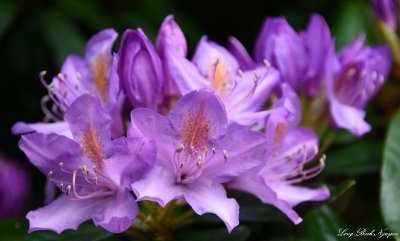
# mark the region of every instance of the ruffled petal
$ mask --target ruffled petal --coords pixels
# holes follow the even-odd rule
[[[157,146],[157,160],[158,164],[162,166],[171,170],[175,170],[173,164],[171,160],[172,159],[177,146],[180,144],[175,141],[179,138],[178,131],[174,128],[169,120],[165,117],[148,109],[139,108],[135,109],[131,113],[131,122],[128,129],[128,138],[133,138],[137,137],[142,138],[144,137],[150,139],[156,140]]]
[[[144,200],[148,200],[156,202],[163,207],[164,207],[171,201],[175,199],[179,199],[183,198],[182,186],[176,183],[176,177],[174,173],[169,170],[164,168],[160,166],[155,166],[149,173],[146,177],[136,182],[132,183],[132,189],[137,197],[138,201]]]
[[[34,211],[29,212],[26,216],[30,223],[29,232],[40,230],[51,230],[57,233],[60,233],[68,229],[76,230],[80,224],[87,220],[89,220],[99,204],[102,203],[98,200],[91,200],[93,199],[74,201],[70,200],[67,196],[63,195],[54,201],[47,206],[38,209]]]
[[[188,203],[197,214],[201,215],[205,213],[212,213],[218,216],[225,224],[227,228],[229,233],[239,224],[239,206],[235,199],[227,198],[226,192],[224,188],[221,184],[217,184],[213,183],[209,180],[206,181],[196,182],[189,185],[185,188],[184,193],[185,198]]]
[[[107,198],[107,200],[103,205],[99,207],[95,213],[93,213],[92,218],[96,226],[100,225],[105,229],[113,233],[121,233],[127,230],[133,223],[139,211],[139,208],[131,194],[127,191],[119,191],[116,196],[111,197]]]
[[[278,199],[284,200],[292,206],[296,206],[300,203],[308,201],[322,201],[327,199],[331,196],[329,190],[325,185],[319,188],[313,189],[305,187],[288,185],[288,184],[276,182],[271,182],[269,185],[273,191],[277,194]]]
[[[254,171],[250,171],[236,178],[227,185],[232,188],[247,192],[255,196],[260,199],[263,203],[270,204],[274,206],[284,213],[293,223],[298,224],[303,220],[295,211],[290,204],[278,198],[276,193],[265,183],[261,176],[258,176],[255,170]]]
[[[71,139],[72,139],[72,134],[69,128],[69,126],[67,122],[61,121],[63,122],[48,123],[40,122],[36,123],[32,123],[18,122],[13,125],[11,132],[16,135],[20,135],[30,133],[37,132],[45,134],[49,134],[52,133],[65,136]]]

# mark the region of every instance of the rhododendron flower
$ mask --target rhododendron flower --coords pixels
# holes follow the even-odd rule
[[[270,67],[268,62],[266,62],[246,71],[241,70],[238,62],[231,53],[221,46],[203,37],[200,41],[191,62],[184,56],[186,54],[183,35],[176,34],[179,41],[176,45],[169,42],[163,44],[162,40],[168,41],[168,38],[162,38],[157,42],[162,50],[164,66],[168,76],[175,81],[177,87],[181,94],[185,94],[203,88],[211,88],[222,99],[227,111],[229,121],[247,125],[255,123],[264,118],[266,113],[260,111],[268,98],[270,92],[279,81],[279,75],[276,70]],[[177,29],[178,27],[171,18],[166,18],[167,23],[163,24],[161,28],[169,28],[160,30],[161,33],[171,31],[181,33]]]
[[[117,33],[112,29],[105,29],[93,36],[89,41],[86,47],[86,52],[84,58],[74,55],[68,56],[63,65],[59,74],[48,85],[44,79],[45,71],[40,74],[41,79],[48,91],[48,95],[43,98],[42,108],[47,119],[56,123],[40,123],[28,124],[20,122],[13,127],[14,134],[21,134],[36,131],[44,133],[60,133],[64,132],[68,129],[68,125],[63,121],[63,112],[82,94],[89,93],[97,97],[101,102],[103,107],[111,114],[113,119],[112,128],[113,136],[117,137],[122,135],[122,118],[120,113],[121,103],[119,80],[116,70],[117,66],[117,58],[112,56],[111,50],[114,42],[117,37]],[[49,101],[53,101],[53,106],[49,109]]]
[[[82,95],[66,110],[65,119],[71,131],[71,137],[55,134],[36,133],[23,135],[19,145],[31,162],[45,174],[49,180],[58,186],[62,193],[58,198],[47,206],[38,209],[27,214],[30,224],[30,232],[37,230],[52,230],[59,233],[67,229],[76,229],[83,222],[89,219],[93,219],[94,223],[101,226],[111,232],[119,233],[128,229],[132,224],[138,212],[138,207],[133,197],[129,192],[131,183],[136,181],[144,175],[151,168],[155,161],[156,151],[154,142],[143,138],[128,138],[122,137],[111,141],[111,116],[101,107],[100,100],[88,95]]]
[[[261,160],[266,154],[265,140],[262,133],[249,130],[245,127],[234,123],[228,126],[227,114],[221,100],[210,90],[202,89],[202,90],[190,92],[177,101],[167,116],[162,116],[148,109],[134,109],[131,114],[131,122],[128,132],[129,137],[143,137],[155,139],[158,149],[158,154],[155,166],[145,178],[132,184],[132,188],[139,200],[149,200],[157,202],[162,206],[175,199],[185,199],[195,212],[200,215],[207,212],[215,214],[224,221],[229,231],[238,225],[239,206],[235,200],[227,197],[226,192],[222,184],[228,181],[234,177],[259,164]]]
[[[314,189],[293,185],[318,175],[322,171],[325,157],[320,158],[320,163],[311,168],[305,168],[305,165],[309,165],[316,155],[318,151],[318,137],[310,130],[301,127],[297,127],[301,112],[298,98],[289,85],[282,85],[282,96],[280,100],[274,103],[273,109],[267,115],[265,127],[265,133],[268,141],[264,144],[272,147],[271,153],[264,157],[264,163],[259,167],[253,169],[236,178],[229,183],[229,187],[249,192],[259,198],[262,202],[274,205],[283,212],[296,224],[300,223],[302,220],[292,207],[304,201],[315,201],[324,200],[329,197],[329,190],[325,187]]]
[[[362,109],[365,105],[378,91],[386,79],[390,69],[391,61],[390,49],[387,46],[381,45],[369,48],[363,48],[365,36],[361,34],[355,41],[347,46],[337,54],[338,60],[339,70],[331,77],[327,79],[327,92],[330,108],[331,118],[335,126],[346,129],[356,135],[362,135],[370,130],[370,125],[364,121],[365,113]]]

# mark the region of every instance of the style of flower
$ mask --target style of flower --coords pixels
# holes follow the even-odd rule
[[[208,212],[216,214],[226,225],[229,232],[238,224],[239,207],[236,201],[226,196],[226,192],[222,184],[228,181],[234,177],[259,164],[266,153],[265,139],[262,134],[235,123],[228,126],[227,114],[220,98],[214,94],[212,90],[203,89],[190,92],[179,99],[172,108],[168,116],[163,116],[148,109],[134,109],[131,114],[131,123],[128,130],[128,137],[143,137],[153,139],[157,142],[158,153],[155,166],[145,178],[132,184],[132,188],[139,200],[149,200],[157,202],[163,207],[173,199],[184,199],[198,215]]]
[[[163,24],[159,33],[172,32],[177,33],[172,37],[180,40],[174,44],[167,38],[160,38],[157,43],[162,54],[162,58],[167,76],[175,81],[175,85],[182,95],[203,88],[210,88],[221,98],[226,107],[229,121],[247,125],[255,123],[259,121],[265,117],[265,112],[260,111],[268,98],[270,92],[279,81],[279,75],[275,69],[271,68],[268,61],[245,71],[241,70],[238,62],[231,53],[221,46],[209,40],[205,37],[201,38],[191,62],[185,57],[186,53],[186,45],[183,37],[172,17],[168,17]]]
[[[317,189],[312,189],[294,185],[306,180],[315,177],[323,170],[324,166],[325,157],[323,156],[318,164],[313,167],[305,168],[306,164],[308,167],[318,152],[318,137],[311,130],[299,127],[297,127],[301,112],[299,100],[289,85],[282,84],[282,97],[274,103],[272,110],[268,114],[265,122],[265,132],[267,139],[265,145],[271,146],[272,150],[264,158],[263,164],[259,167],[254,168],[236,178],[228,184],[229,187],[251,193],[257,197],[264,203],[273,205],[284,213],[296,224],[300,223],[302,219],[292,208],[301,202],[310,201],[318,201],[327,199],[329,196],[329,190],[324,186]]]
[[[338,53],[337,58],[339,68],[332,77],[327,78],[327,92],[330,109],[331,119],[336,127],[344,128],[356,135],[360,136],[369,131],[371,126],[364,121],[365,113],[362,109],[371,98],[374,97],[386,79],[390,70],[391,62],[391,57],[389,47],[382,45],[364,48],[363,45],[365,39],[365,35],[360,35],[355,41],[347,46]]]
[[[116,70],[118,61],[116,56],[112,56],[111,51],[113,44],[117,37],[117,33],[112,29],[105,29],[93,36],[89,41],[86,47],[85,57],[82,58],[76,55],[71,55],[67,57],[63,65],[59,74],[53,78],[50,84],[45,81],[44,77],[46,73],[45,71],[40,74],[40,78],[49,93],[42,100],[42,108],[46,119],[55,123],[39,123],[29,124],[21,122],[17,123],[13,128],[13,134],[21,134],[36,131],[44,133],[62,133],[68,129],[68,125],[63,120],[63,114],[70,105],[82,94],[89,93],[95,96],[101,101],[102,105],[113,117],[112,130],[113,136],[118,137],[122,135],[122,121],[120,111],[122,102],[120,94],[119,79]]]
[[[53,133],[51,134],[35,133],[22,136],[19,145],[31,162],[35,166],[49,178],[47,179],[58,186],[62,193],[57,199],[45,207],[32,211],[27,214],[30,224],[29,231],[44,230],[50,230],[60,233],[67,229],[76,229],[83,222],[89,219],[93,219],[94,223],[101,226],[111,232],[118,233],[127,230],[132,224],[138,212],[138,207],[133,197],[129,192],[131,183],[136,181],[148,172],[154,163],[156,155],[156,148],[153,141],[142,138],[127,138],[123,137],[112,140],[110,127],[112,120],[109,113],[104,110],[98,98],[85,94],[76,99],[66,111],[64,118],[70,129],[71,135],[70,137]]]
[[[14,160],[6,157],[0,152],[0,219],[14,217],[18,217],[24,214],[26,210],[30,196],[30,173],[18,163]]]

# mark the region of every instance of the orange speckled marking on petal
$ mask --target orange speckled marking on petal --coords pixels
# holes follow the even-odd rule
[[[278,123],[276,127],[276,131],[274,139],[274,144],[276,144],[282,140],[286,132],[287,126],[285,123]]]
[[[205,142],[208,140],[212,126],[210,122],[206,119],[205,114],[205,108],[204,103],[200,105],[198,110],[189,113],[182,122],[182,124],[180,128],[180,132],[183,140],[184,145],[187,147],[193,146],[195,149],[199,149],[204,146]]]
[[[98,91],[104,105],[107,101],[107,94],[108,90],[107,79],[107,62],[106,53],[100,53],[92,63],[91,65],[91,69],[94,81],[95,86]]]
[[[92,124],[88,124],[86,128],[84,130],[80,140],[82,148],[85,154],[91,162],[97,166],[101,167],[104,159],[105,159],[102,152],[102,147],[103,147],[99,134],[93,126]]]

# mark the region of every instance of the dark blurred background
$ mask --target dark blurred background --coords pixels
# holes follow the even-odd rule
[[[263,22],[266,16],[285,16],[293,27],[298,30],[305,28],[311,14],[317,12],[325,17],[336,40],[337,49],[354,39],[361,32],[367,32],[367,41],[370,45],[375,42],[372,20],[372,12],[367,1],[357,0],[297,0],[260,1],[254,0],[204,0],[198,1],[176,0],[137,0],[133,1],[113,0],[57,0],[0,0],[0,115],[1,119],[0,132],[0,148],[7,156],[14,157],[32,170],[33,178],[32,192],[33,196],[30,209],[35,209],[43,204],[44,177],[29,164],[17,145],[19,137],[10,135],[10,127],[17,121],[36,122],[42,120],[43,116],[40,106],[40,98],[47,94],[38,77],[40,71],[47,70],[47,78],[57,74],[66,56],[73,53],[83,55],[86,41],[94,34],[104,28],[112,27],[122,36],[124,29],[141,27],[150,39],[154,41],[160,24],[166,15],[174,13],[175,19],[182,28],[188,41],[190,55],[200,37],[205,33],[212,40],[224,45],[228,36],[233,35],[243,42],[250,52]],[[355,139],[344,134],[340,135],[333,150],[339,150],[333,154],[332,161],[339,160],[323,174],[330,177],[325,179],[334,184],[351,179],[356,181],[356,185],[349,190],[344,196],[331,205],[346,225],[374,227],[383,227],[380,215],[378,200],[379,192],[379,168],[382,143],[386,122],[369,114],[369,118],[378,128],[363,139],[362,143],[355,147],[357,151],[347,151],[342,148]],[[365,167],[362,161],[359,169],[344,173],[340,166],[344,158],[357,158],[367,163]],[[372,113],[379,113],[379,106],[376,102],[371,105]],[[362,157],[354,157],[353,153],[357,153]],[[117,51],[118,45],[113,49]]]

